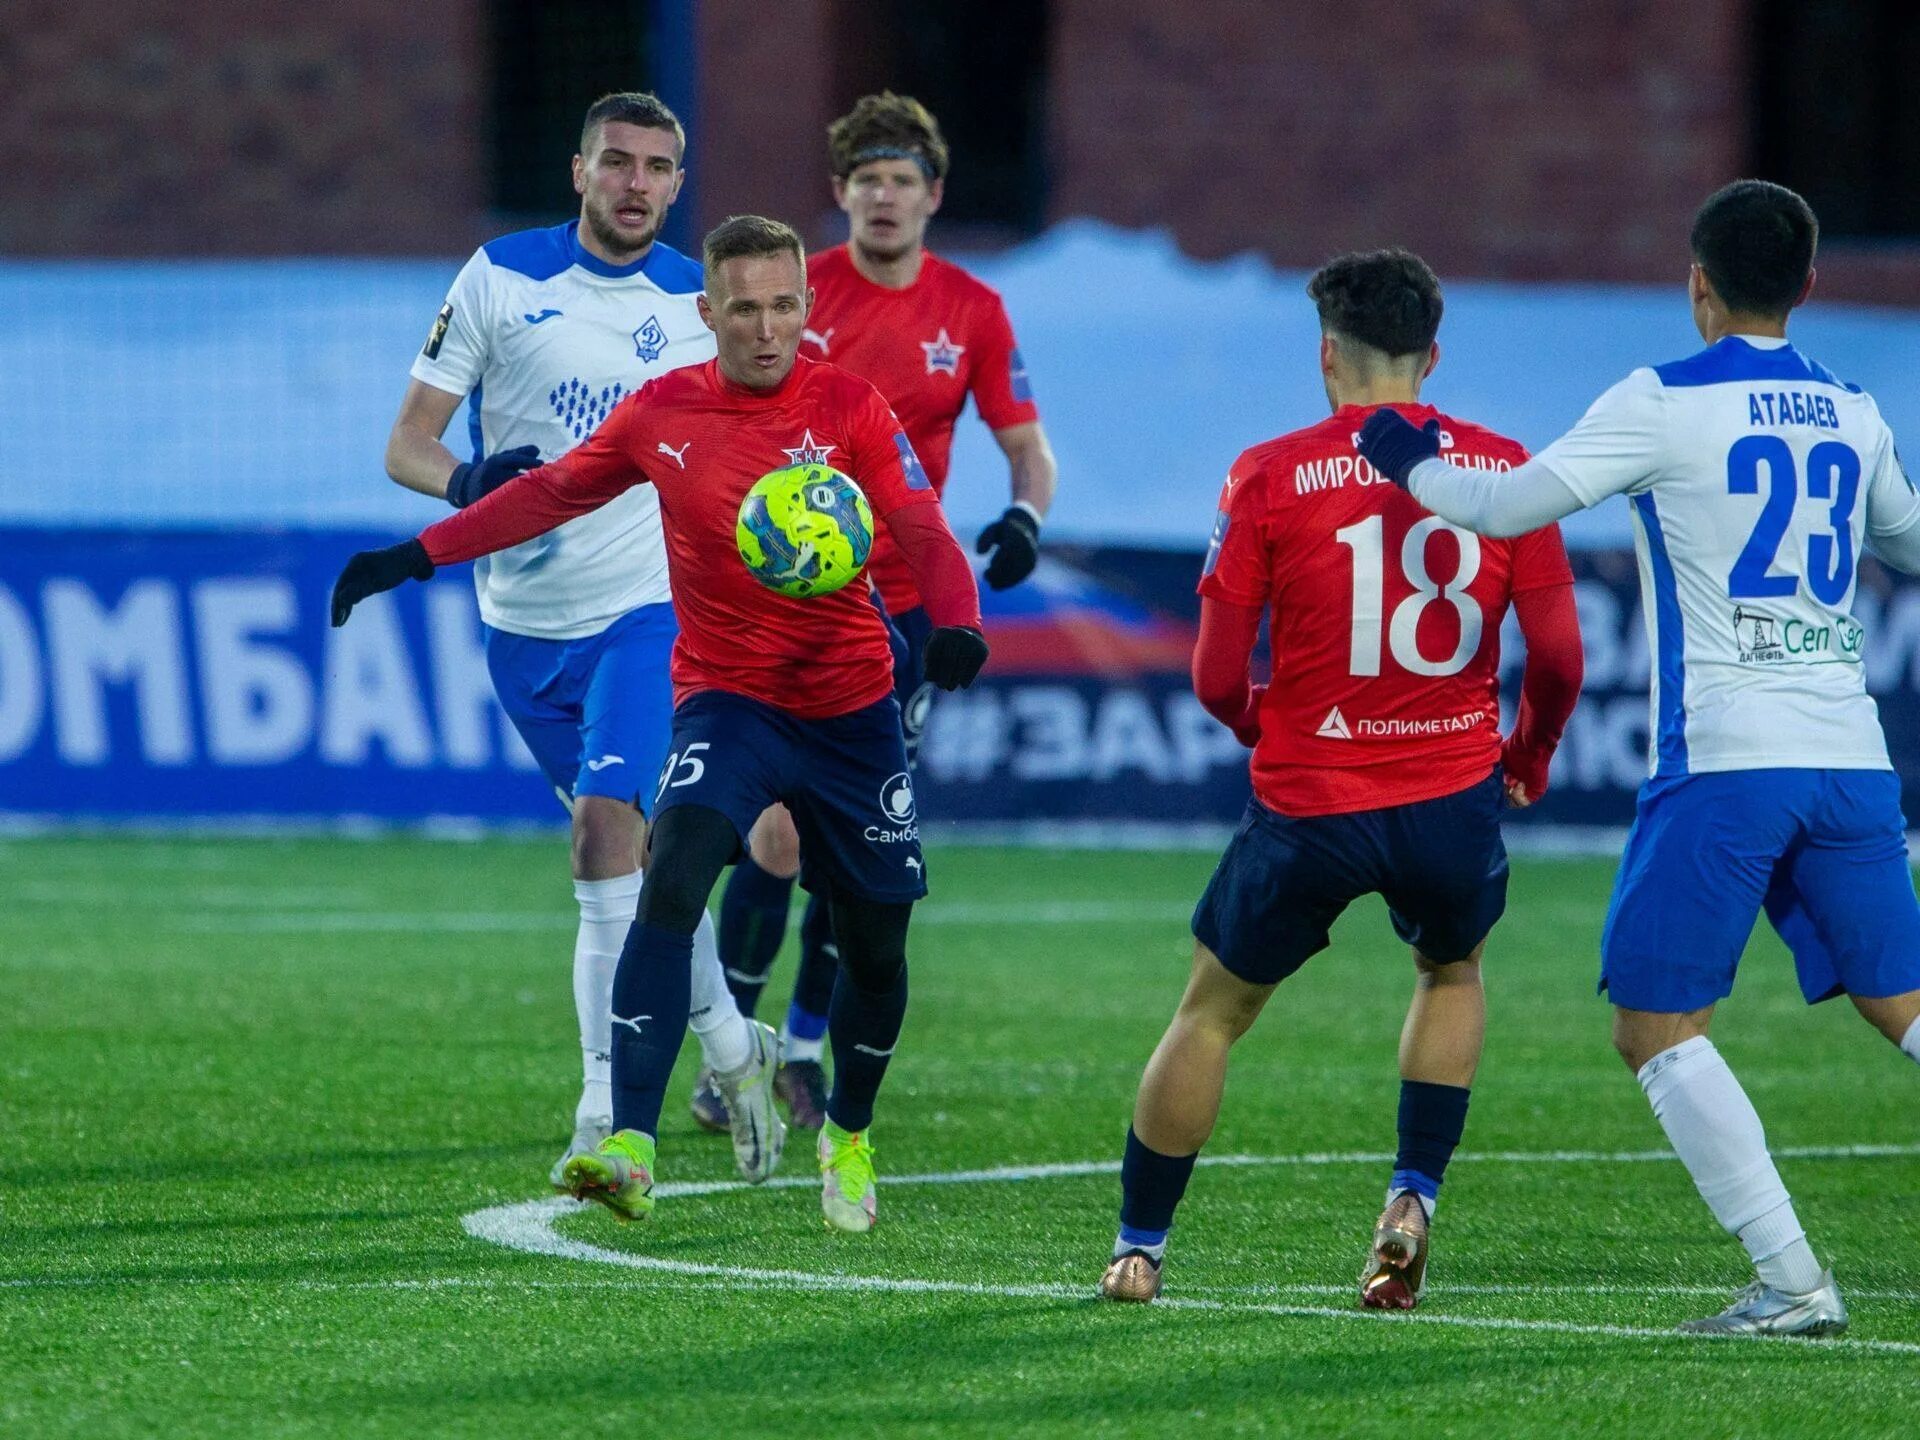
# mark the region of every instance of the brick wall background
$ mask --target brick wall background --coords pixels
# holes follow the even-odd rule
[[[0,15],[0,253],[51,255],[346,253],[457,253],[470,249],[487,229],[481,206],[481,40],[478,8],[469,0],[328,0],[140,0],[6,0]]]
[[[1749,0],[1350,0],[1336,7],[1300,0],[1053,0],[1049,106],[1050,213],[1169,228],[1196,257],[1256,250],[1285,265],[1308,266],[1341,249],[1398,241],[1420,250],[1443,275],[1679,282],[1688,216],[1702,196],[1746,167]],[[462,253],[501,226],[486,210],[484,25],[477,1],[150,0],[99,5],[13,0],[0,9],[0,68],[11,90],[0,109],[0,253],[28,254]],[[834,230],[823,172],[822,129],[843,99],[872,81],[859,50],[860,0],[703,0],[698,12],[699,111],[691,120],[699,220],[753,208],[791,217],[819,240]],[[1831,245],[1821,255],[1823,294],[1920,305],[1920,248]]]

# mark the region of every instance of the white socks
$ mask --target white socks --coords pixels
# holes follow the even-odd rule
[[[690,1026],[701,1046],[704,1063],[716,1071],[728,1072],[740,1069],[753,1056],[752,1032],[731,994],[718,953],[716,931],[711,915],[703,913],[694,937]]]
[[[1716,1219],[1745,1246],[1761,1279],[1778,1291],[1801,1295],[1819,1287],[1824,1272],[1808,1245],[1786,1189],[1767,1150],[1762,1124],[1740,1085],[1708,1037],[1696,1036],[1655,1056],[1642,1067],[1637,1077],[1672,1145]]]
[[[611,992],[614,972],[637,907],[642,878],[637,872],[604,880],[574,880],[574,891],[581,912],[574,953],[573,986],[583,1059],[584,1087],[575,1115],[576,1129],[594,1120],[610,1122],[612,1111],[610,1076],[611,1060]]]
[[[643,876],[639,872],[599,881],[576,880],[573,885],[581,913],[574,952],[573,983],[583,1059],[583,1091],[575,1113],[575,1126],[611,1118],[611,993],[614,973],[635,914]],[[718,1070],[734,1070],[745,1064],[752,1054],[752,1034],[725,984],[712,917],[703,915],[694,937],[690,1026],[701,1044],[704,1062]]]
[[[1920,1064],[1920,1018],[1917,1018],[1907,1030],[1900,1044],[1900,1049],[1910,1058]]]

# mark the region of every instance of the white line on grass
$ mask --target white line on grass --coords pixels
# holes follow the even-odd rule
[[[550,1199],[492,1208],[464,1216],[462,1225],[471,1236],[518,1251],[556,1258],[728,1282],[744,1288],[961,1295],[1009,1299],[1047,1299],[1086,1303],[1092,1299],[1092,1286],[1016,1284],[834,1274],[693,1262],[608,1249],[558,1235],[552,1228],[556,1220],[583,1207],[571,1200]],[[1436,1324],[1472,1329],[1538,1332],[1671,1342],[1695,1342],[1732,1337],[1695,1336],[1668,1329],[1567,1321],[1448,1315],[1427,1311],[1396,1315],[1363,1312],[1357,1308],[1232,1301],[1195,1297],[1163,1296],[1154,1304],[1163,1309],[1269,1315],[1392,1324]],[[1920,1355],[1920,1343],[1844,1338],[1794,1342],[1774,1341],[1830,1349]],[[914,1177],[922,1183],[933,1183],[932,1177]]]
[[[883,1178],[884,1186],[1002,1183],[1118,1174],[1122,1164],[1114,1159],[925,1173]],[[1498,1163],[1524,1165],[1646,1163],[1674,1161],[1672,1150],[1605,1151],[1601,1150],[1565,1150],[1561,1151],[1465,1151],[1455,1154],[1452,1163]],[[1240,1154],[1202,1155],[1197,1165],[1224,1167],[1315,1166],[1392,1163],[1394,1152],[1350,1151],[1265,1156]],[[756,1186],[740,1180],[665,1182],[654,1187],[658,1198],[702,1196],[753,1190],[812,1188],[820,1183],[815,1176],[783,1176]],[[1807,1160],[1920,1157],[1920,1144],[1781,1147],[1771,1151],[1776,1158]]]
[[[165,919],[170,928],[201,933],[519,933],[574,929],[578,917],[556,911],[416,911],[287,910],[235,915],[177,915]],[[1065,901],[989,905],[971,902],[925,902],[915,907],[915,925],[1067,925],[1112,923],[1183,922],[1191,916],[1192,903],[1157,901]]]

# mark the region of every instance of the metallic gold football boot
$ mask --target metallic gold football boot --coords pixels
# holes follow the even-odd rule
[[[1099,1281],[1099,1294],[1104,1299],[1134,1303],[1149,1303],[1159,1295],[1161,1288],[1161,1264],[1136,1249],[1113,1259]]]
[[[1429,1218],[1418,1194],[1404,1190],[1391,1199],[1376,1224],[1369,1257],[1360,1277],[1360,1303],[1363,1308],[1410,1310],[1416,1307],[1422,1294],[1428,1258]]]

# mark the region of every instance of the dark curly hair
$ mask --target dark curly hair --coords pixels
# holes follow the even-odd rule
[[[1306,293],[1315,302],[1323,329],[1396,358],[1425,352],[1431,346],[1441,321],[1444,304],[1440,284],[1432,270],[1417,256],[1402,248],[1343,254],[1324,264],[1309,280]]]
[[[886,91],[860,98],[849,113],[832,122],[827,131],[831,174],[844,180],[853,170],[872,159],[908,154],[919,158],[934,178],[945,178],[949,165],[949,149],[935,117],[916,99]]]

